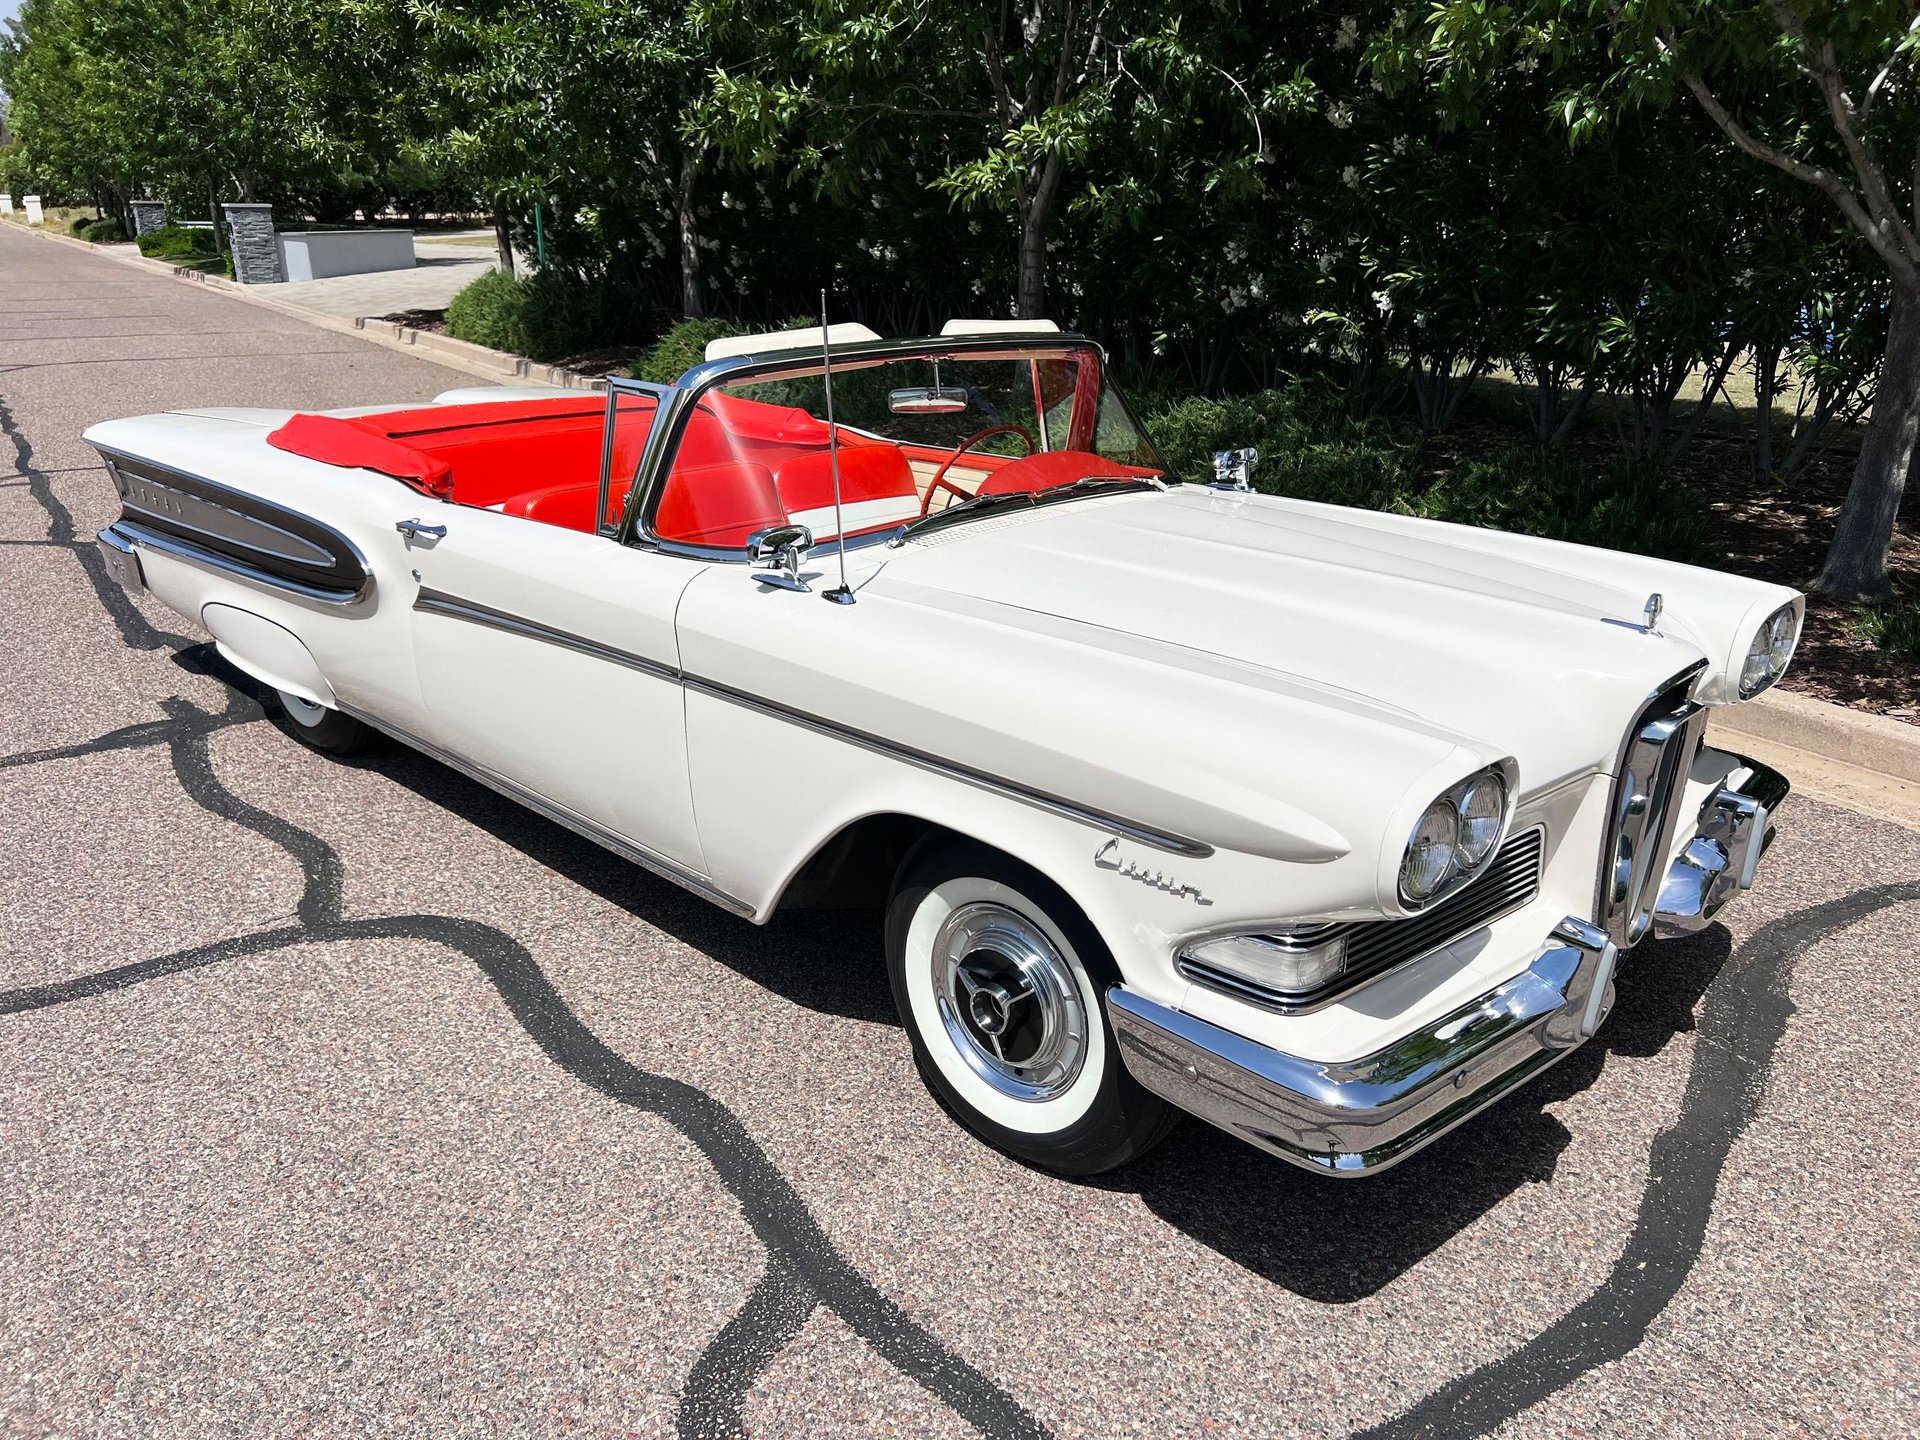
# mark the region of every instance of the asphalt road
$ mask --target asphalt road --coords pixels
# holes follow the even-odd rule
[[[1920,1187],[1914,939],[1920,920],[1920,834],[1804,799],[1790,806],[1760,889],[1705,935],[1637,951],[1602,1036],[1536,1085],[1379,1180],[1346,1185],[1307,1176],[1191,1122],[1143,1164],[1096,1184],[1065,1184],[987,1152],[945,1119],[917,1082],[888,997],[874,916],[739,923],[404,749],[330,763],[285,738],[181,620],[116,598],[89,543],[117,507],[80,430],[106,417],[200,404],[325,406],[426,397],[463,376],[0,226],[0,1433],[11,1435],[1349,1435],[1920,1434]]]

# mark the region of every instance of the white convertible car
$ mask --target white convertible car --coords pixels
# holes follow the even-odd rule
[[[1780,677],[1797,641],[1803,601],[1789,589],[1636,556],[1250,493],[1243,476],[1177,484],[1113,387],[1099,346],[1043,325],[982,324],[891,342],[853,325],[719,343],[672,387],[615,381],[608,394],[465,389],[423,405],[311,413],[208,409],[114,421],[91,428],[125,508],[98,541],[121,581],[205,626],[229,661],[280,694],[290,732],[335,753],[385,731],[743,917],[764,922],[784,905],[883,905],[891,983],[922,1077],[958,1120],[995,1146],[1060,1173],[1090,1174],[1137,1157],[1185,1110],[1290,1161],[1334,1176],[1376,1173],[1471,1116],[1589,1039],[1609,1013],[1619,955],[1650,936],[1697,930],[1754,877],[1787,783],[1769,768],[1703,744],[1708,708],[1748,700]]]

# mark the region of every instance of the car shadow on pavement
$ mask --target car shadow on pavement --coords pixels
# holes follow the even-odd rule
[[[1380,1176],[1346,1181],[1313,1174],[1191,1120],[1144,1160],[1097,1182],[1136,1194],[1161,1219],[1240,1266],[1311,1301],[1336,1305],[1364,1300],[1404,1273],[1524,1185],[1550,1182],[1572,1135],[1547,1108],[1591,1087],[1615,1056],[1637,1059],[1657,1055],[1676,1035],[1693,1030],[1695,1007],[1732,952],[1728,931],[1718,926],[1684,940],[1647,943],[1624,962],[1615,1008],[1595,1040],[1514,1094]]]
[[[765,928],[751,924],[615,855],[438,762],[396,743],[344,762],[372,770],[476,826],[609,903],[695,949],[749,981],[805,1009],[834,1016],[894,1026],[899,1024],[885,971],[883,918],[879,910],[782,912]]]
[[[1141,1161],[1086,1183],[1120,1194],[1135,1194],[1157,1217],[1234,1263],[1312,1302],[1346,1304],[1368,1299],[1525,1185],[1550,1182],[1572,1135],[1548,1108],[1593,1086],[1613,1058],[1648,1059],[1694,1027],[1696,1006],[1731,954],[1730,934],[1717,925],[1693,937],[1644,944],[1623,961],[1615,1008],[1595,1040],[1527,1086],[1384,1174],[1360,1181],[1330,1179],[1301,1169],[1192,1119]],[[477,827],[590,892],[797,1006],[827,1015],[898,1026],[885,971],[881,914],[876,911],[782,913],[764,928],[736,918],[410,748],[391,743],[343,763],[373,771]],[[260,690],[210,654],[185,653],[183,667],[213,673],[258,699]]]

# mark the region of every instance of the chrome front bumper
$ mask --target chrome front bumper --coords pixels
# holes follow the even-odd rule
[[[1344,1062],[1311,1062],[1277,1051],[1116,986],[1108,992],[1109,1012],[1127,1068],[1142,1085],[1191,1113],[1281,1157],[1330,1174],[1352,1176],[1378,1172],[1427,1143],[1559,1059],[1593,1034],[1612,1005],[1616,946],[1601,930],[1570,916],[1561,922],[1526,970],[1485,995],[1371,1056]]]
[[[1378,1172],[1432,1141],[1562,1058],[1593,1035],[1613,1005],[1617,946],[1603,929],[1571,915],[1557,924],[1525,971],[1441,1019],[1368,1056],[1344,1062],[1309,1061],[1275,1050],[1118,986],[1108,991],[1108,1009],[1124,1062],[1141,1085],[1191,1113],[1284,1159],[1330,1175],[1359,1176]],[[1789,790],[1784,777],[1750,760],[1731,755],[1724,775],[1749,772],[1737,787],[1721,783],[1701,806],[1695,834],[1670,868],[1656,908],[1656,934],[1671,935],[1698,930],[1736,891],[1749,887],[1773,833],[1769,819]]]
[[[1654,918],[1654,933],[1662,938],[1683,935],[1703,929],[1726,902],[1739,892],[1752,887],[1759,863],[1775,836],[1772,817],[1789,793],[1789,783],[1777,772],[1746,757],[1728,754],[1722,757],[1734,763],[1728,773],[1742,769],[1750,773],[1736,788],[1721,783],[1701,806],[1695,835],[1669,869],[1661,888]]]

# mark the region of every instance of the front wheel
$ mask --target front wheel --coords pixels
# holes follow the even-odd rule
[[[282,690],[275,690],[276,695],[288,723],[284,728],[303,743],[324,753],[341,756],[353,754],[367,747],[376,736],[369,726],[351,716]]]
[[[1063,1175],[1092,1175],[1132,1160],[1157,1143],[1178,1119],[1178,1111],[1134,1082],[1120,1059],[1100,996],[1119,977],[1104,944],[1063,893],[1035,872],[981,846],[942,840],[921,849],[904,864],[888,909],[887,950],[891,986],[921,1074],[938,1100],[973,1133],[1018,1158]]]

